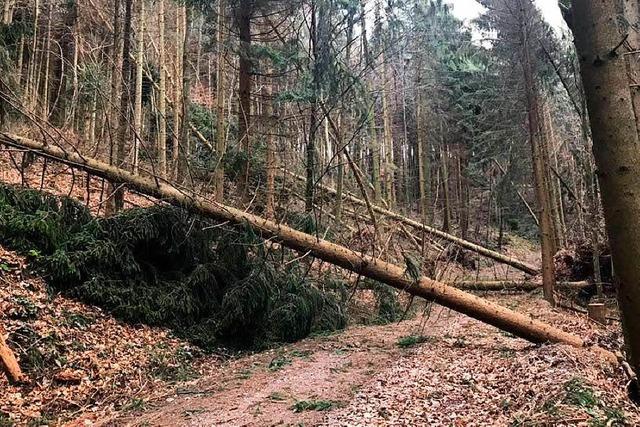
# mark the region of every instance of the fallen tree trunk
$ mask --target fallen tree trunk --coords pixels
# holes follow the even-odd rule
[[[0,364],[5,372],[6,372],[7,376],[12,383],[17,383],[22,381],[23,375],[20,367],[12,351],[6,343],[4,336],[5,332],[3,327],[0,324]]]
[[[577,347],[585,347],[585,342],[579,337],[489,301],[423,276],[418,280],[412,280],[406,273],[405,268],[366,255],[229,206],[178,189],[157,179],[149,179],[90,158],[29,139],[0,133],[0,143],[20,149],[76,167],[111,181],[125,184],[129,189],[149,195],[208,217],[240,226],[249,226],[263,237],[272,239],[291,249],[312,255],[317,258],[409,293],[437,303],[528,340],[537,343],[550,342],[568,344]],[[616,361],[615,354],[598,347],[592,348],[611,361]]]
[[[390,218],[394,219],[426,233],[443,239],[469,250],[504,264],[509,265],[519,270],[531,275],[537,275],[540,271],[538,267],[526,263],[517,259],[457,237],[404,216],[385,208],[375,205],[370,206],[376,212]],[[345,199],[357,205],[366,206],[366,202],[359,198],[346,192],[342,194]],[[333,188],[320,184],[317,186],[324,191],[335,196],[337,192]],[[284,171],[289,175],[299,180],[306,180],[306,178],[289,171]]]
[[[510,280],[502,281],[464,280],[450,283],[450,285],[463,290],[493,291],[502,290],[517,290],[528,291],[538,289],[542,287],[542,282],[524,281],[516,281]],[[580,290],[590,285],[587,281],[580,281],[576,282],[557,282],[556,287],[561,288],[575,290]]]

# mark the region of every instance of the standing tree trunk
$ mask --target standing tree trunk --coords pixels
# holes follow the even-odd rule
[[[111,51],[111,72],[110,81],[111,85],[105,120],[105,126],[108,134],[109,150],[109,164],[117,164],[117,139],[119,131],[119,124],[121,121],[121,112],[118,107],[121,105],[122,73],[122,50],[123,46],[121,10],[122,6],[122,0],[115,0],[114,4],[113,27],[113,45]],[[108,186],[108,198],[105,204],[105,215],[111,215],[117,211],[116,202],[113,192],[116,187],[112,182]]]
[[[573,0],[573,25],[575,41],[579,54],[582,75],[593,137],[593,151],[596,162],[606,225],[616,273],[619,304],[628,360],[636,374],[640,373],[640,265],[637,261],[640,257],[640,166],[639,142],[633,106],[621,43],[622,38],[617,29],[617,16],[615,2],[603,1]]]
[[[376,134],[375,99],[371,94],[373,93],[370,80],[366,78],[366,93],[370,95],[371,106],[367,118],[368,130],[370,142],[369,144],[371,164],[371,179],[373,187],[373,200],[376,204],[380,202],[381,194],[380,163],[380,148]],[[374,66],[374,60],[369,49],[367,34],[367,26],[365,8],[366,4],[366,0],[360,0],[360,30],[362,34],[361,39],[361,44],[365,65],[363,68],[373,70]]]
[[[272,219],[275,215],[275,178],[277,167],[275,156],[274,137],[274,131],[275,121],[273,115],[273,77],[269,76],[264,84],[263,132],[265,133],[266,157],[265,167],[266,171],[265,209],[265,218]],[[269,70],[266,74],[271,74],[273,70]]]
[[[165,0],[158,0],[159,39],[159,66],[158,115],[158,142],[157,146],[158,166],[158,172],[161,178],[166,178],[167,172],[167,148],[166,144],[167,136],[166,103],[166,81],[167,77],[166,70],[165,47]]]
[[[450,232],[452,219],[451,218],[450,184],[449,173],[449,158],[448,147],[441,145],[440,153],[440,157],[442,173],[443,202],[443,223],[442,230],[445,232]]]
[[[137,175],[139,166],[139,153],[142,142],[142,117],[143,113],[142,106],[142,94],[143,72],[144,50],[145,14],[145,0],[138,0],[138,26],[136,36],[136,74],[134,110],[134,136],[133,141],[134,145],[133,150],[133,172]]]
[[[183,70],[182,60],[183,60],[182,50],[184,43],[184,36],[183,31],[184,21],[183,17],[184,5],[177,5],[175,12],[175,30],[174,34],[175,40],[175,54],[173,72],[173,104],[172,131],[171,135],[172,143],[172,167],[174,176],[179,180],[179,173],[180,151],[184,149],[181,146],[181,123],[182,97],[181,93],[183,82],[182,74]]]
[[[51,55],[52,18],[53,5],[52,5],[50,0],[47,4],[47,16],[46,37],[44,45],[44,50],[42,54],[44,59],[45,65],[43,80],[42,99],[41,104],[42,114],[41,119],[46,123],[49,117],[49,105],[50,101],[49,96],[49,90]]]
[[[25,102],[29,111],[33,113],[35,109],[35,104],[37,97],[37,88],[35,83],[36,79],[36,63],[38,39],[37,40],[40,8],[39,0],[35,0],[33,12],[33,31],[31,35],[32,38],[31,43],[31,47],[27,69],[27,73],[26,84],[24,92],[25,94]]]
[[[553,258],[555,251],[555,241],[552,214],[550,206],[550,200],[545,170],[545,152],[541,134],[540,113],[536,83],[534,79],[533,65],[530,55],[531,45],[530,47],[527,7],[522,3],[529,0],[520,0],[520,9],[522,14],[520,18],[522,49],[522,64],[527,102],[529,135],[532,153],[534,182],[539,210],[541,247],[542,257],[543,288],[544,298],[553,305],[555,304],[554,292],[555,284],[555,270]]]
[[[251,142],[250,128],[251,124],[251,94],[252,86],[251,29],[251,20],[253,0],[241,0],[236,10],[236,17],[239,34],[240,47],[239,54],[238,85],[238,102],[239,106],[238,117],[238,144],[244,151],[245,157],[240,179],[239,184],[240,192],[243,198],[247,196],[249,180],[249,162]]]
[[[426,121],[424,115],[424,107],[422,104],[422,98],[421,93],[419,90],[417,94],[415,118],[416,134],[417,155],[418,167],[419,191],[420,207],[423,223],[428,224],[431,220],[431,202],[430,197],[431,190],[429,156],[429,149],[427,137],[427,133],[425,127]]]
[[[343,146],[338,142],[335,144],[336,150],[337,167],[336,188],[337,193],[335,201],[334,210],[335,222],[340,225],[342,217],[344,177],[345,173],[344,165],[345,157],[342,152],[348,148]],[[345,66],[348,71],[350,69],[351,61],[351,49],[354,41],[353,34],[355,13],[356,9],[354,8],[349,11],[347,19],[346,40]],[[350,110],[345,111],[343,102],[343,109],[342,114],[346,114],[350,119]],[[339,118],[338,129],[342,133],[342,122]],[[344,140],[340,135],[336,135],[336,141],[340,141]]]
[[[12,0],[4,0],[3,11],[3,18],[2,23],[6,25],[10,25],[12,23],[13,9],[13,5]]]
[[[382,63],[382,86],[381,90],[382,104],[383,132],[383,138],[382,147],[384,151],[384,180],[385,198],[391,209],[395,203],[394,172],[395,166],[393,162],[393,150],[394,146],[392,130],[392,125],[389,96],[388,65],[387,56],[384,51],[387,47],[383,37],[379,42],[381,47],[380,54],[380,59]],[[375,5],[375,26],[378,37],[382,37],[382,22],[380,14],[380,0],[376,0]]]
[[[225,35],[224,31],[225,19],[225,5],[224,0],[219,0],[217,10],[216,49],[217,49],[216,62],[216,127],[215,140],[216,156],[217,156],[214,173],[215,200],[222,201],[224,196],[224,157],[226,150],[225,119],[224,57],[224,51]]]
[[[125,160],[125,154],[126,140],[128,139],[131,114],[132,65],[130,56],[131,50],[132,16],[132,6],[133,0],[125,0],[125,12],[123,32],[123,46],[121,88],[120,118],[117,135],[117,140],[115,157],[117,166],[123,168]],[[114,196],[113,196],[116,212],[120,210],[124,207],[124,187],[119,185],[114,190]]]
[[[310,107],[309,126],[309,130],[306,149],[306,177],[305,200],[305,212],[312,212],[315,202],[315,192],[316,154],[317,156],[316,139],[319,127],[322,125],[322,120],[318,120],[319,108],[322,98],[322,92],[323,68],[328,52],[328,31],[327,24],[328,20],[327,11],[325,0],[312,1],[311,11],[310,40],[310,49],[312,53],[313,62],[311,71],[312,87],[312,98]]]
[[[181,61],[181,103],[181,122],[179,144],[177,172],[177,179],[183,182],[192,178],[188,169],[190,152],[191,152],[190,141],[190,128],[188,124],[190,123],[190,102],[191,80],[190,74],[187,69],[189,53],[189,46],[191,35],[191,8],[187,5],[182,6],[183,17],[183,21],[182,25],[184,29],[181,52],[182,56]]]
[[[640,5],[637,0],[627,0],[622,2],[624,13],[625,28],[623,28],[628,35],[627,40],[633,53],[626,55],[626,63],[629,82],[635,83],[631,88],[631,96],[635,117],[636,129],[640,134],[640,87],[638,84],[640,81],[640,69],[638,65],[640,60],[640,54],[638,51],[640,48],[640,34],[637,27],[640,23]]]

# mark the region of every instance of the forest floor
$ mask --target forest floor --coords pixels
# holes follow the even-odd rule
[[[530,425],[640,425],[640,411],[626,398],[624,377],[620,370],[609,366],[591,352],[562,345],[536,346],[474,320],[434,305],[428,316],[423,313],[410,320],[383,326],[358,326],[330,336],[310,338],[278,349],[232,360],[211,368],[205,378],[183,385],[157,400],[146,403],[141,410],[123,414],[98,424],[106,426],[255,426],[288,425],[366,426],[465,425],[505,426]],[[490,298],[578,333],[592,341],[615,346],[619,337],[616,326],[605,327],[594,324],[582,316],[553,310],[536,295],[509,295]],[[82,418],[75,425],[86,425]]]
[[[22,276],[23,260],[10,252],[1,250],[0,317],[8,332],[25,338],[21,345],[30,346],[29,359],[20,362],[34,380],[26,386],[10,386],[0,376],[0,412],[11,416],[17,425],[55,425],[69,419],[68,426],[224,426],[311,425],[344,426],[395,425],[583,425],[587,426],[640,425],[640,412],[625,395],[625,378],[620,368],[613,368],[588,351],[561,345],[534,346],[525,341],[437,305],[423,306],[409,320],[385,325],[355,326],[331,335],[317,336],[267,351],[233,357],[204,355],[164,330],[119,322],[100,310],[64,297],[48,295],[40,278]],[[619,324],[604,326],[589,321],[584,315],[551,308],[537,294],[489,294],[490,299],[578,334],[607,348],[618,348],[620,341]]]
[[[400,425],[484,425],[491,426],[580,425],[589,426],[640,425],[640,410],[630,402],[625,393],[626,380],[621,368],[609,366],[587,349],[582,350],[562,345],[535,345],[437,305],[420,306],[408,320],[385,325],[351,326],[339,333],[314,337],[259,353],[239,355],[204,355],[194,347],[172,336],[169,330],[122,323],[99,309],[59,295],[49,295],[42,279],[25,273],[26,260],[0,247],[0,322],[25,356],[19,361],[31,379],[29,385],[11,386],[0,374],[0,427],[15,425],[124,426],[219,426],[312,425],[343,426]],[[537,292],[526,294],[486,294],[487,298],[582,336],[588,341],[617,351],[621,345],[620,326],[616,321],[606,326],[589,321],[583,314],[548,306]],[[50,191],[88,198],[81,179],[75,187],[59,177],[48,175],[42,186]],[[538,262],[535,247],[513,237],[508,252],[530,262]],[[478,277],[501,279],[517,277],[512,269],[482,265]],[[452,264],[443,275],[449,281],[470,274]],[[89,189],[94,211],[98,209],[100,188],[93,183]],[[138,206],[153,203],[141,196],[132,196],[127,200]],[[20,182],[15,173],[7,172],[0,177],[5,182]],[[26,176],[32,187],[40,186],[38,177]]]

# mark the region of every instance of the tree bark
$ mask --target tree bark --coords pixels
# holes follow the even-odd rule
[[[56,146],[0,132],[0,143],[17,148],[28,150],[34,153],[81,169],[109,180],[126,183],[130,189],[190,210],[211,218],[244,227],[248,226],[265,238],[270,238],[293,250],[310,254],[315,257],[348,270],[420,297],[430,300],[511,333],[535,343],[561,343],[584,348],[587,344],[579,337],[486,300],[423,276],[414,281],[406,273],[406,268],[398,266],[310,235],[232,207],[213,201],[189,192],[182,191],[168,184],[136,175],[124,170]],[[617,361],[615,354],[596,346],[591,348],[612,363]]]
[[[636,374],[640,374],[640,263],[640,194],[640,155],[638,135],[621,42],[623,38],[617,30],[617,18],[615,2],[601,1],[573,0],[573,23],[575,42],[579,55],[593,138],[593,151],[596,162],[606,225],[618,287],[618,299],[625,338],[627,357]]]
[[[274,218],[275,214],[275,178],[277,167],[275,155],[274,139],[273,135],[275,131],[274,128],[275,124],[273,112],[273,79],[270,77],[266,77],[270,80],[265,82],[264,87],[263,129],[265,135],[266,157],[265,161],[266,177],[265,200],[265,216],[268,220]],[[271,70],[267,73],[271,75]]]
[[[139,152],[142,141],[142,117],[143,113],[142,106],[142,87],[143,79],[144,45],[145,21],[145,0],[138,0],[138,26],[136,36],[136,75],[135,90],[134,113],[134,130],[133,167],[133,172],[137,174],[139,165]]]
[[[441,146],[440,153],[442,176],[443,200],[443,223],[442,228],[444,232],[449,232],[451,228],[451,213],[450,190],[449,162],[449,157],[448,148],[445,146]]]
[[[189,48],[191,36],[191,21],[192,11],[190,6],[184,5],[182,8],[183,21],[182,26],[184,30],[183,34],[181,51],[182,57],[180,61],[181,77],[182,79],[180,83],[181,89],[181,97],[180,104],[181,108],[180,115],[180,121],[181,121],[179,142],[177,147],[178,151],[177,178],[179,182],[189,181],[192,178],[189,170],[189,158],[191,150],[190,141],[190,106],[191,76],[188,69],[188,64]]]
[[[183,79],[182,78],[183,67],[182,66],[182,58],[183,60],[182,50],[184,43],[183,32],[182,28],[184,23],[182,18],[183,6],[178,4],[175,10],[175,29],[174,33],[175,47],[175,54],[173,64],[173,87],[172,130],[171,134],[172,144],[172,166],[176,179],[179,179],[179,161],[181,148],[181,125],[182,97],[181,92]]]
[[[225,4],[224,0],[219,0],[217,11],[216,47],[217,51],[216,60],[216,128],[215,139],[216,163],[214,171],[214,178],[215,196],[217,201],[222,201],[224,197],[224,158],[226,150],[225,119],[224,55],[224,50],[225,36],[224,29],[226,13]]]
[[[40,10],[40,4],[39,0],[34,0],[33,17],[33,30],[31,34],[31,47],[29,55],[29,60],[27,68],[27,73],[26,84],[24,92],[25,96],[25,104],[27,105],[27,109],[33,113],[35,109],[35,104],[37,96],[37,88],[35,83],[36,79],[36,66],[38,37],[38,29]]]
[[[128,138],[131,114],[131,96],[132,66],[130,54],[131,50],[132,16],[132,6],[133,0],[125,0],[125,12],[123,32],[123,48],[121,76],[120,80],[121,86],[121,100],[119,114],[123,117],[120,117],[117,135],[117,141],[115,149],[115,163],[119,168],[124,168],[126,142]],[[111,186],[114,194],[113,196],[115,211],[121,210],[124,206],[124,188],[114,182]]]
[[[370,98],[371,106],[368,112],[367,117],[368,130],[370,143],[369,144],[371,163],[371,179],[373,186],[373,199],[374,203],[379,203],[381,199],[381,190],[380,167],[381,163],[380,158],[380,148],[377,136],[375,110],[375,101],[371,95],[373,93],[370,82],[367,78],[366,84],[366,91]],[[374,69],[374,61],[369,49],[367,34],[367,26],[365,8],[366,4],[366,0],[360,0],[360,29],[362,33],[361,42],[365,65],[365,69]]]
[[[533,169],[533,175],[539,211],[540,225],[540,235],[542,258],[543,291],[545,299],[551,304],[555,304],[554,294],[555,278],[555,271],[553,257],[556,251],[551,212],[548,187],[545,170],[543,143],[541,139],[540,113],[536,83],[534,79],[533,66],[530,54],[531,47],[529,38],[530,36],[527,9],[520,0],[521,17],[520,21],[522,45],[522,64],[527,102],[529,134],[532,153]]]
[[[239,34],[240,47],[238,77],[238,103],[239,107],[238,116],[238,144],[243,150],[246,156],[242,169],[239,188],[243,198],[246,197],[248,190],[249,168],[249,162],[251,142],[250,128],[251,124],[251,95],[252,85],[251,30],[252,0],[240,0],[237,10],[237,22]]]
[[[166,95],[166,82],[167,78],[165,52],[165,0],[158,0],[159,50],[158,48],[159,56],[159,79],[158,102],[158,127],[159,125],[158,136],[157,153],[158,171],[161,178],[166,178],[167,172],[167,147],[166,143],[167,139]]]
[[[416,142],[418,154],[417,156],[418,166],[419,191],[420,209],[423,221],[426,225],[431,222],[431,201],[430,194],[431,190],[430,173],[430,156],[427,132],[424,127],[426,123],[424,116],[424,107],[422,103],[421,91],[418,91],[416,103],[415,121],[416,131]]]

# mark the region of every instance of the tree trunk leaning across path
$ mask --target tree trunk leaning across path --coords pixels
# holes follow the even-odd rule
[[[640,187],[640,158],[639,141],[624,55],[626,36],[619,33],[617,23],[618,17],[616,2],[606,1],[573,0],[573,26],[575,42],[579,55],[582,75],[593,138],[593,151],[596,163],[607,230],[617,282],[617,290],[628,360],[636,374],[640,373],[640,263]]]
[[[404,268],[366,255],[229,206],[209,200],[197,195],[183,192],[172,186],[158,180],[148,179],[93,159],[87,158],[61,148],[29,139],[0,133],[0,144],[29,151],[35,154],[82,169],[105,179],[123,183],[131,190],[146,194],[217,220],[224,221],[241,226],[249,226],[264,237],[272,239],[291,249],[312,255],[320,259],[417,296],[430,300],[511,333],[535,343],[562,343],[578,347],[585,347],[587,343],[579,337],[489,301],[423,276],[418,280],[410,279]],[[592,349],[614,364],[617,356],[595,345]]]
[[[426,233],[443,239],[453,243],[459,246],[517,269],[531,275],[536,275],[541,272],[537,267],[519,260],[457,237],[402,215],[390,210],[377,205],[371,205],[373,211],[403,223]],[[343,197],[347,200],[357,205],[366,206],[366,202],[348,193],[344,192]],[[336,190],[330,187],[318,183],[316,187],[326,192],[335,196]],[[289,171],[285,170],[287,174],[303,182],[306,178]]]

